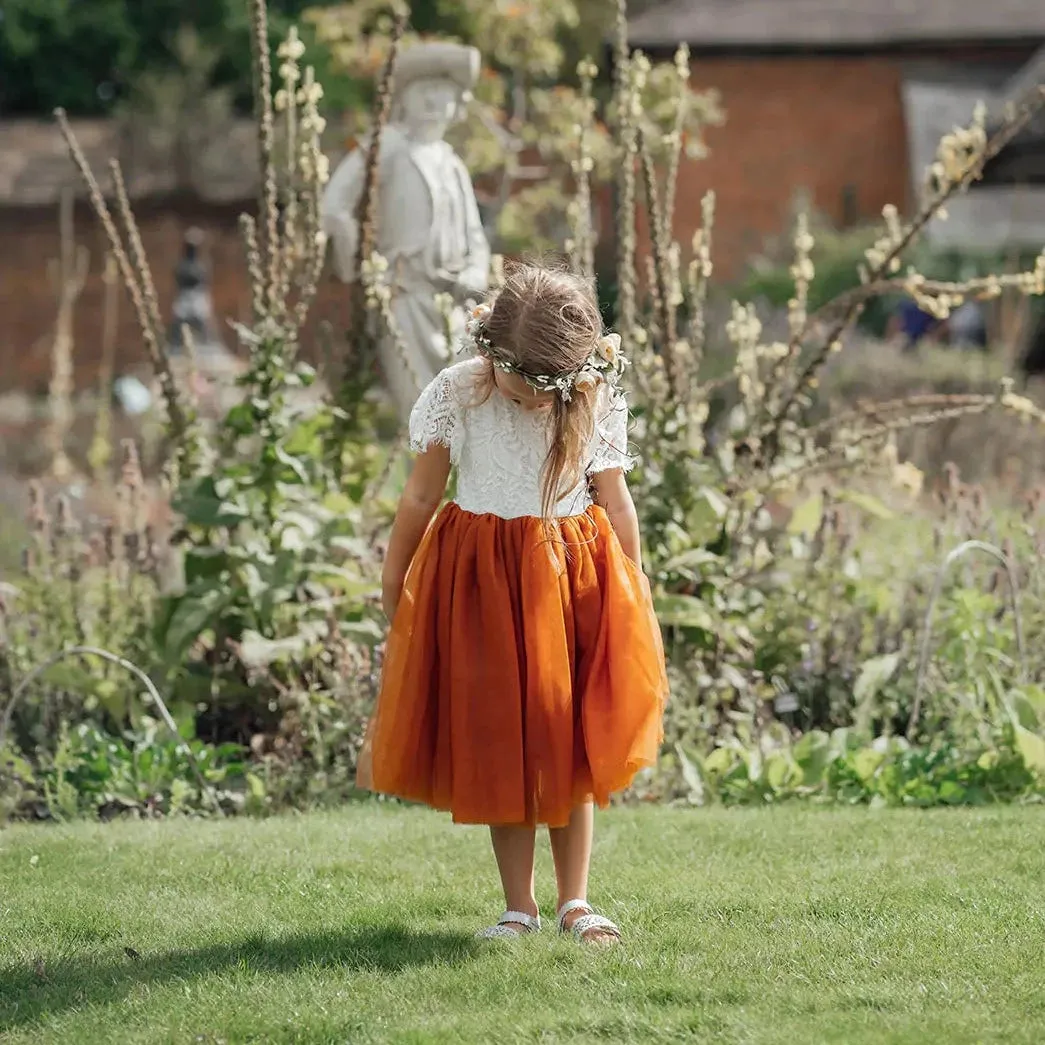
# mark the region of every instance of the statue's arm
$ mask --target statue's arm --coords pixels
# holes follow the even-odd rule
[[[365,151],[357,148],[344,159],[335,171],[324,192],[321,211],[322,227],[331,245],[334,269],[339,278],[347,282],[354,280],[359,237],[358,223],[356,216],[363,189],[365,169]]]
[[[470,175],[463,163],[458,159],[459,176],[462,184],[465,203],[466,228],[468,245],[468,257],[466,266],[459,279],[460,287],[469,294],[477,296],[484,294],[488,288],[491,260],[491,250],[482,222]]]

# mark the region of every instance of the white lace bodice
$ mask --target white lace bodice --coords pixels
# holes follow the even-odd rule
[[[492,514],[506,519],[541,515],[541,474],[549,446],[548,413],[522,409],[494,391],[484,401],[476,395],[476,381],[485,365],[481,359],[470,359],[445,369],[422,393],[412,411],[409,428],[411,450],[423,452],[435,444],[447,447],[457,471],[456,504],[466,511],[476,514]],[[602,395],[585,470],[587,476],[611,469],[629,470],[633,462],[627,451],[627,407],[623,396]],[[587,483],[582,481],[555,509],[558,517],[582,514],[591,504]]]

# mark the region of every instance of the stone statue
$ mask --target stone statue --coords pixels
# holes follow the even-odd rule
[[[204,233],[199,229],[189,228],[184,235],[182,256],[175,269],[176,293],[167,332],[167,351],[176,374],[187,372],[189,365],[184,342],[184,329],[188,329],[192,342],[195,366],[186,373],[202,412],[216,415],[231,406],[235,393],[234,380],[242,370],[242,364],[224,342],[215,318],[211,290],[211,274],[204,255]]]
[[[463,333],[466,305],[487,290],[491,258],[469,173],[444,136],[478,77],[481,56],[476,49],[446,42],[425,42],[405,50],[397,66],[390,123],[382,135],[378,176],[376,249],[389,262],[389,277],[393,290],[393,309],[408,358],[402,359],[393,341],[386,337],[378,349],[386,384],[401,414],[406,418],[420,391],[452,360],[453,345],[447,345],[444,318],[436,304],[436,294],[450,294],[454,303],[451,326],[455,341]],[[335,269],[341,280],[354,281],[359,236],[358,209],[363,187],[367,150],[365,141],[340,164],[328,185],[323,204],[323,224],[332,244]]]
[[[224,348],[214,322],[213,307],[210,291],[210,274],[202,254],[203,234],[199,229],[191,228],[185,232],[182,256],[175,270],[176,295],[172,309],[172,316],[168,331],[168,350],[173,357],[183,352],[183,328],[188,327],[198,358],[224,354]]]

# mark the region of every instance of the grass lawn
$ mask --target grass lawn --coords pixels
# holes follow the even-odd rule
[[[627,945],[608,955],[586,951],[548,932],[515,945],[473,943],[471,933],[501,911],[485,832],[452,827],[437,814],[369,805],[328,814],[263,821],[132,823],[13,829],[0,833],[0,1042],[81,1045],[215,1043],[707,1042],[781,1043],[1041,1043],[1045,1034],[1045,810],[878,812],[800,807],[753,811],[632,810],[607,812],[600,820],[592,896],[626,929]],[[555,902],[547,853],[540,864],[540,897]]]

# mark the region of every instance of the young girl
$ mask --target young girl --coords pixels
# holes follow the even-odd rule
[[[421,395],[410,418],[411,447],[419,454],[397,511],[384,568],[384,607],[392,621],[381,692],[360,763],[361,786],[451,812],[456,823],[489,825],[508,910],[481,937],[513,937],[541,929],[534,889],[535,827],[549,826],[558,887],[559,929],[589,943],[619,941],[620,929],[588,906],[587,889],[593,830],[593,801],[602,806],[657,757],[667,685],[659,630],[641,563],[638,518],[623,475],[632,463],[627,452],[627,406],[616,385],[625,367],[617,335],[603,336],[600,313],[590,283],[565,273],[528,265],[514,268],[492,304],[475,309],[469,329],[476,356],[445,370]],[[430,526],[454,466],[457,472],[456,498]]]

